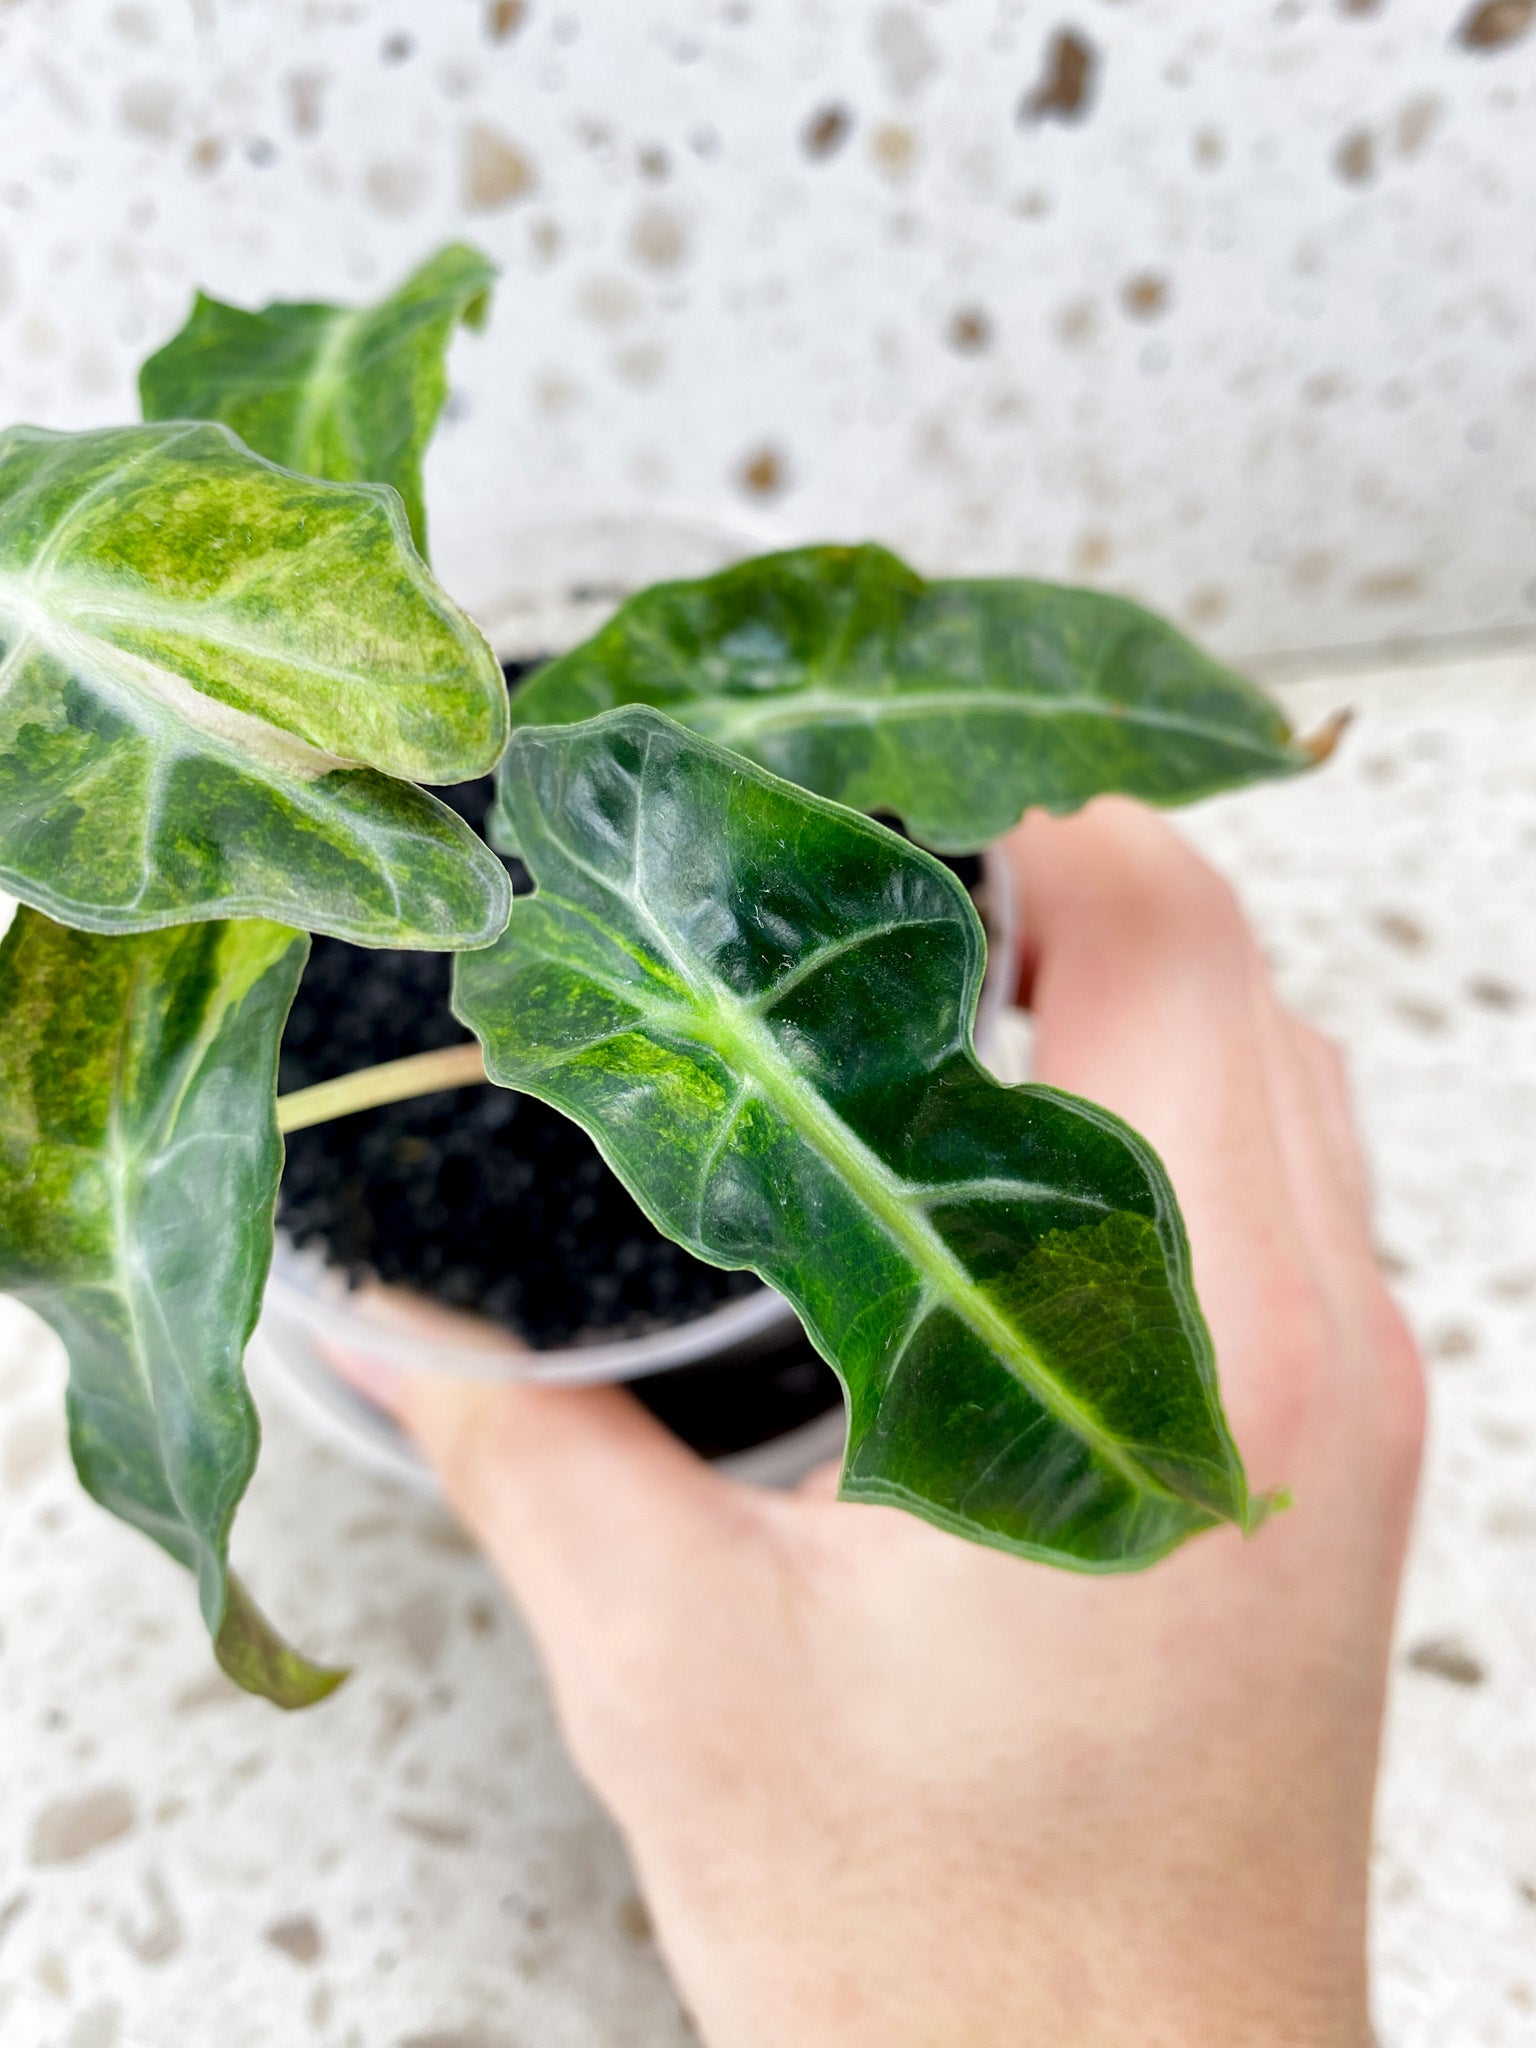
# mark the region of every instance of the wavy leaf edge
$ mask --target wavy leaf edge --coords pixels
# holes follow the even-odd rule
[[[787,791],[804,809],[899,850],[902,860],[925,869],[951,900],[969,935],[963,999],[963,1050],[973,1080],[1013,1100],[1084,1120],[1128,1152],[1159,1194],[1162,1214],[1157,1230],[1170,1296],[1177,1306],[1219,1456],[1209,1470],[1210,1504],[1203,1512],[1189,1495],[1142,1471],[1136,1477],[1137,1488],[1183,1502],[1190,1512],[1183,1524],[1131,1554],[1092,1560],[987,1531],[964,1513],[949,1513],[909,1487],[859,1473],[852,1463],[860,1417],[859,1392],[809,1308],[806,1292],[780,1262],[728,1256],[658,1199],[600,1119],[573,1105],[570,1092],[551,1071],[541,1075],[531,1061],[504,1056],[485,1014],[486,993],[499,962],[547,888],[537,830],[518,832],[538,888],[519,904],[510,932],[489,951],[459,957],[454,966],[454,1011],[480,1040],[491,1079],[535,1095],[583,1125],[612,1169],[658,1229],[712,1264],[752,1270],[788,1296],[805,1323],[811,1340],[840,1378],[850,1413],[850,1434],[840,1491],[844,1498],[900,1505],[953,1532],[1007,1551],[1095,1573],[1137,1569],[1156,1561],[1198,1528],[1229,1520],[1250,1533],[1278,1503],[1274,1497],[1251,1498],[1220,1408],[1214,1356],[1193,1289],[1187,1240],[1162,1164],[1146,1141],[1103,1107],[1037,1083],[1009,1090],[989,1076],[976,1059],[971,1037],[984,945],[979,922],[965,892],[940,862],[857,813],[784,782],[722,747],[691,734],[685,736],[693,748],[714,757],[726,773]],[[711,1029],[648,1017],[639,1034],[655,1024],[654,1037],[666,1038],[668,1027],[697,1043],[712,1043],[728,1073],[747,1068],[753,1087],[782,1102],[786,1081],[782,1056],[765,1044],[760,1024],[744,1030],[739,1016],[721,1025],[718,1014]],[[530,753],[577,730],[590,735],[679,728],[660,713],[632,708],[608,712],[577,727],[527,728],[513,734],[509,780],[523,828],[538,826],[534,800],[518,793]],[[969,1291],[971,1326],[999,1338],[998,1312],[964,1276],[956,1289],[951,1250],[918,1240],[907,1230],[907,1250],[915,1250],[952,1296]],[[857,1155],[861,1142],[850,1133],[820,1133],[823,1142],[879,1207],[895,1198],[878,1161],[874,1175]],[[1037,1359],[1035,1372],[1019,1381],[1070,1427],[1081,1428],[1084,1417]],[[623,948],[625,940],[610,931],[604,942]],[[1125,1447],[1109,1444],[1113,1463]],[[916,1328],[926,1312],[920,1303]],[[805,1123],[803,1103],[795,1114]]]
[[[1037,806],[1061,815],[1113,790],[1165,807],[1317,766],[1336,745],[1344,718],[1299,741],[1276,704],[1152,612],[1119,595],[1025,578],[925,579],[879,544],[802,546],[754,557],[705,577],[653,585],[629,598],[590,639],[533,673],[513,695],[513,728],[576,722],[628,703],[647,704],[801,786],[861,810],[898,815],[920,843],[947,853],[977,852]],[[498,802],[492,842],[515,852],[506,804]],[[1000,743],[998,720],[1013,726],[1010,745]]]
[[[248,452],[225,424],[186,422],[68,434],[19,426],[0,435],[0,884],[47,914],[89,930],[132,932],[234,916],[264,916],[367,943],[443,948],[487,942],[504,923],[511,903],[504,871],[473,832],[413,778],[455,781],[490,769],[505,743],[508,712],[502,672],[478,628],[443,594],[413,548],[398,496],[385,485],[316,483]],[[296,571],[272,535],[307,520],[320,528],[320,560],[304,569],[305,586],[324,586],[326,563],[352,579],[294,615],[286,600]],[[220,556],[236,509],[248,501],[252,523],[241,553]],[[359,578],[378,601],[363,624],[346,615]],[[334,694],[307,687],[313,674]]]

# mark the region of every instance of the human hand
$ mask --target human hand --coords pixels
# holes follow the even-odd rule
[[[1370,2042],[1363,1943],[1371,1806],[1390,1627],[1422,1436],[1422,1385],[1414,1348],[1377,1275],[1342,1073],[1331,1047],[1281,1010],[1231,893],[1157,819],[1108,799],[1065,822],[1032,817],[1011,842],[1030,940],[1037,1076],[1112,1107],[1157,1146],[1182,1202],[1231,1422],[1256,1489],[1288,1483],[1296,1503],[1249,1541],[1219,1529],[1139,1577],[1084,1578],[973,1547],[894,1510],[835,1503],[827,1474],[792,1496],[753,1493],[710,1472],[619,1389],[567,1392],[400,1378],[387,1395],[510,1586],[538,1641],[573,1757],[623,1828],[672,1970],[710,2048],[1121,2048],[1363,2047]]]

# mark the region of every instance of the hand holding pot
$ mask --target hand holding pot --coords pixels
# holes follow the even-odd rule
[[[1360,1162],[1336,1055],[1281,1009],[1231,894],[1159,821],[1116,799],[1061,822],[1034,816],[1012,841],[1029,943],[1038,1078],[1105,1103],[1147,1135],[1166,1161],[1191,1232],[1196,1280],[1215,1338],[1227,1409],[1255,1486],[1289,1485],[1295,1504],[1249,1541],[1223,1528],[1139,1577],[1082,1578],[980,1550],[895,1511],[835,1503],[826,1474],[792,1497],[750,1493],[703,1467],[619,1389],[569,1392],[403,1378],[381,1392],[436,1466],[457,1509],[500,1567],[539,1643],[573,1755],[625,1833],[677,1983],[711,2048],[1009,2048],[1021,2042],[1147,2048],[1368,2048],[1364,1929],[1371,1804],[1391,1619],[1423,1432],[1419,1362],[1373,1261]]]

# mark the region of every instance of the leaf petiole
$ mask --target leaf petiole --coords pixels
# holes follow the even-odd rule
[[[369,1108],[488,1080],[479,1044],[473,1041],[381,1064],[288,1093],[277,1099],[278,1130],[284,1135]]]

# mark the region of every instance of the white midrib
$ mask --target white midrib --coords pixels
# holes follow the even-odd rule
[[[302,399],[294,421],[294,438],[297,452],[302,455],[321,418],[329,410],[335,410],[345,430],[347,423],[344,412],[334,403],[347,382],[346,358],[360,321],[366,316],[367,308],[337,312],[317,349],[309,376],[305,379]]]
[[[125,1307],[129,1325],[130,1350],[145,1401],[159,1422],[159,1412],[148,1368],[148,1351],[139,1308],[140,1279],[133,1224],[132,1179],[136,1160],[121,1130],[117,1108],[114,1104],[103,1150],[104,1169],[110,1194],[111,1224],[117,1262],[121,1268],[117,1292]]]
[[[796,1071],[761,1018],[690,956],[679,950],[648,903],[642,877],[641,806],[637,806],[632,858],[633,887],[623,891],[566,843],[562,856],[605,893],[620,895],[693,1000],[685,1005],[657,1005],[652,1020],[712,1049],[733,1073],[746,1075],[760,1094],[845,1181],[916,1268],[929,1295],[947,1304],[1056,1419],[1084,1441],[1137,1490],[1168,1493],[1061,1383],[1036,1351],[987,1298],[927,1218],[913,1207],[913,1190],[900,1180]],[[649,760],[649,741],[641,767],[642,787]]]
[[[277,772],[310,782],[355,763],[313,745],[258,716],[205,695],[182,677],[120,647],[75,623],[49,590],[48,582],[0,571],[0,615],[14,619],[18,632],[8,655],[0,665],[0,698],[27,653],[43,648],[78,666],[94,683],[131,704],[135,696],[147,699],[206,737]]]
[[[861,694],[823,690],[807,690],[768,699],[711,699],[708,704],[708,736],[727,742],[785,725],[890,722],[908,718],[982,710],[1023,719],[1092,715],[1130,726],[1180,733],[1259,754],[1273,753],[1273,743],[1162,710],[1085,696],[1015,696],[993,691],[963,690]]]
[[[1165,1492],[1057,1377],[982,1291],[928,1219],[913,1207],[911,1191],[796,1072],[765,1025],[718,985],[698,1009],[688,1009],[686,1030],[718,1053],[733,1070],[748,1075],[757,1091],[820,1155],[849,1186],[918,1270],[930,1295],[949,1306],[1004,1363],[1053,1416],[1079,1436],[1138,1490]]]
[[[112,1096],[102,1150],[103,1166],[109,1191],[112,1235],[118,1276],[115,1289],[128,1317],[130,1351],[146,1405],[153,1416],[165,1484],[179,1512],[182,1524],[201,1552],[211,1549],[206,1532],[192,1515],[178,1488],[175,1461],[167,1454],[165,1421],[150,1367],[151,1346],[143,1325],[142,1294],[156,1292],[153,1278],[146,1274],[135,1225],[136,1189],[144,1164],[143,1148],[132,1145],[122,1121],[127,1051],[125,1033],[118,1043],[112,1081]],[[225,981],[203,1015],[195,1038],[181,1056],[179,1076],[158,1109],[153,1124],[168,1142],[154,1148],[162,1161],[174,1147],[173,1138],[189,1093],[197,1082],[230,1007],[244,996]],[[224,1564],[215,1553],[214,1561],[222,1572]]]
[[[150,1345],[143,1326],[140,1291],[145,1287],[133,1226],[133,1178],[138,1162],[122,1133],[115,1104],[103,1151],[103,1162],[109,1190],[113,1235],[119,1272],[115,1288],[128,1320],[128,1347],[144,1400],[153,1422],[164,1482],[179,1513],[180,1523],[200,1554],[210,1549],[206,1533],[190,1514],[178,1488],[174,1463],[166,1454],[166,1424],[149,1367]],[[194,1571],[201,1584],[202,1572],[200,1563]]]

